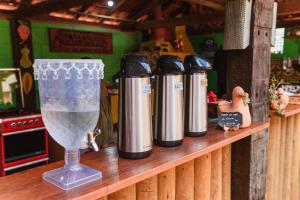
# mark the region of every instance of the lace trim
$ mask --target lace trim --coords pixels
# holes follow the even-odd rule
[[[59,76],[59,74],[63,74],[66,80],[67,79],[71,79],[71,72],[72,70],[76,72],[77,74],[77,78],[82,80],[83,76],[83,71],[87,71],[89,75],[89,79],[95,79],[95,78],[99,80],[104,78],[104,65],[101,59],[94,60],[90,59],[83,60],[79,59],[78,60],[74,59],[36,59],[33,65],[34,70],[34,74],[35,80],[46,80],[51,77],[53,78],[51,79],[57,80]]]

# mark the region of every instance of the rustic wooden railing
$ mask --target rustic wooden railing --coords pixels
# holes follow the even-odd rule
[[[296,200],[300,199],[300,105],[288,105],[284,116],[281,117],[277,116],[271,112],[270,121],[269,141],[268,150],[267,179],[266,190],[266,200]]]
[[[90,166],[103,172],[103,179],[75,189],[64,191],[42,180],[42,173],[49,170],[59,167],[63,165],[62,161],[57,162],[5,177],[0,178],[0,199],[10,200],[27,199],[49,199],[53,200],[58,199],[125,200],[194,200],[204,200],[208,199],[225,200],[230,200],[231,183],[231,144],[246,137],[268,128],[268,124],[264,123],[254,123],[251,127],[233,132],[226,133],[212,125],[209,126],[207,135],[203,137],[185,138],[183,145],[173,148],[154,147],[152,155],[146,159],[134,160],[119,158],[115,147],[110,147],[100,152],[88,153],[82,157],[82,162]]]

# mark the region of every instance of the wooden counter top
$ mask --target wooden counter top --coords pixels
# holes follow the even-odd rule
[[[286,107],[285,112],[286,113],[282,116],[280,117],[289,117],[296,114],[300,113],[300,105],[290,104]],[[272,116],[275,115],[275,111],[271,110],[273,111],[270,111],[270,115]],[[276,116],[278,116],[277,114]]]
[[[190,138],[186,137],[182,146],[171,148],[154,147],[152,155],[146,159],[136,160],[130,160],[119,158],[115,147],[110,147],[99,152],[88,153],[82,157],[82,162],[94,168],[102,171],[103,175],[103,179],[68,191],[64,191],[42,180],[42,173],[49,170],[59,167],[63,165],[62,161],[39,167],[5,177],[0,177],[0,199],[7,200],[32,199],[36,200],[41,199],[53,200],[64,199],[89,199],[94,200],[107,195],[152,176],[194,159],[217,149],[225,146],[248,136],[268,128],[268,123],[254,123],[251,127],[233,132],[224,133],[221,129],[216,128],[214,125],[210,125],[208,134],[204,137],[196,137]]]

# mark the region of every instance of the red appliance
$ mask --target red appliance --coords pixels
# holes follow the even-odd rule
[[[35,166],[48,163],[48,134],[45,127],[40,114],[30,115],[13,117],[1,118],[0,119],[0,175],[2,176],[27,169]]]

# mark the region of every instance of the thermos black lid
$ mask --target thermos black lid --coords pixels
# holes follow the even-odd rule
[[[127,54],[123,56],[121,61],[120,72],[117,74],[121,77],[140,77],[149,76],[151,75],[151,71],[150,66],[148,60],[146,56],[142,54],[133,53],[131,54]]]
[[[195,73],[208,70],[211,69],[211,64],[206,60],[202,57],[198,55],[188,55],[185,57],[184,64],[184,65],[186,73]]]
[[[157,63],[156,74],[183,74],[184,72],[184,68],[182,63],[179,57],[170,55],[163,55],[158,58]]]

